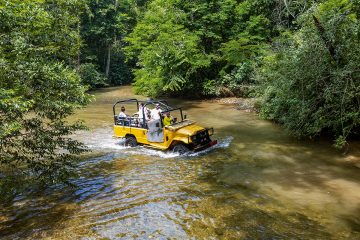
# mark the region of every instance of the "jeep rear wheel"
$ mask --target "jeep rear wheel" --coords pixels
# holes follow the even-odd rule
[[[133,136],[126,136],[125,141],[125,146],[134,147],[136,147],[138,144],[135,137]]]
[[[175,153],[177,153],[181,155],[188,153],[190,151],[188,147],[187,147],[183,144],[180,143],[175,145],[174,146],[172,150]]]

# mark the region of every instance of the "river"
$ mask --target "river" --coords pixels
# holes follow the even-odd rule
[[[203,126],[216,128],[214,137],[220,144],[202,152],[183,157],[176,154],[153,150],[142,147],[126,148],[116,139],[112,139],[112,104],[118,99],[133,97],[145,98],[133,95],[130,87],[119,87],[100,90],[94,93],[96,100],[85,109],[78,112],[72,119],[83,119],[90,128],[90,132],[79,132],[76,136],[94,151],[77,165],[78,177],[69,180],[74,186],[55,184],[41,190],[31,190],[18,196],[9,204],[0,210],[0,239],[216,239],[360,239],[360,143],[353,143],[349,155],[344,155],[331,147],[328,141],[305,141],[292,138],[279,127],[270,122],[259,119],[256,114],[235,110],[233,106],[205,101],[188,101],[169,99],[172,104],[183,107],[189,118]]]

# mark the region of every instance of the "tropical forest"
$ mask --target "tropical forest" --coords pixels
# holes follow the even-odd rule
[[[0,239],[298,239],[360,239],[360,0],[0,0]],[[160,124],[160,141],[149,136],[157,119]]]

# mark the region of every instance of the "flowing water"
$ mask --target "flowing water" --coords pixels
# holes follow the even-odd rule
[[[277,126],[267,121],[259,120],[256,114],[235,110],[233,106],[205,101],[191,101],[169,100],[173,104],[183,106],[189,118],[204,126],[213,126],[216,131],[213,138],[218,139],[219,144],[202,152],[183,157],[176,154],[153,150],[142,147],[125,148],[119,140],[112,138],[112,105],[117,99],[133,97],[130,86],[100,90],[94,93],[97,100],[84,110],[77,113],[74,119],[83,119],[92,130],[76,134],[76,138],[85,142],[94,152],[80,162],[77,169],[79,177],[69,180],[74,186],[57,184],[41,190],[33,190],[18,196],[0,209],[0,239],[212,239],[360,239],[360,156],[359,143],[353,143],[349,154],[345,155],[333,149],[328,141],[301,141],[290,137]]]

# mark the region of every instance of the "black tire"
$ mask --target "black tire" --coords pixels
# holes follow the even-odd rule
[[[138,144],[135,137],[133,136],[126,136],[125,142],[125,146],[134,147],[136,147]]]
[[[184,144],[179,143],[175,145],[174,145],[172,149],[173,152],[176,153],[180,154],[181,155],[188,153],[190,151],[189,148],[184,145]]]

